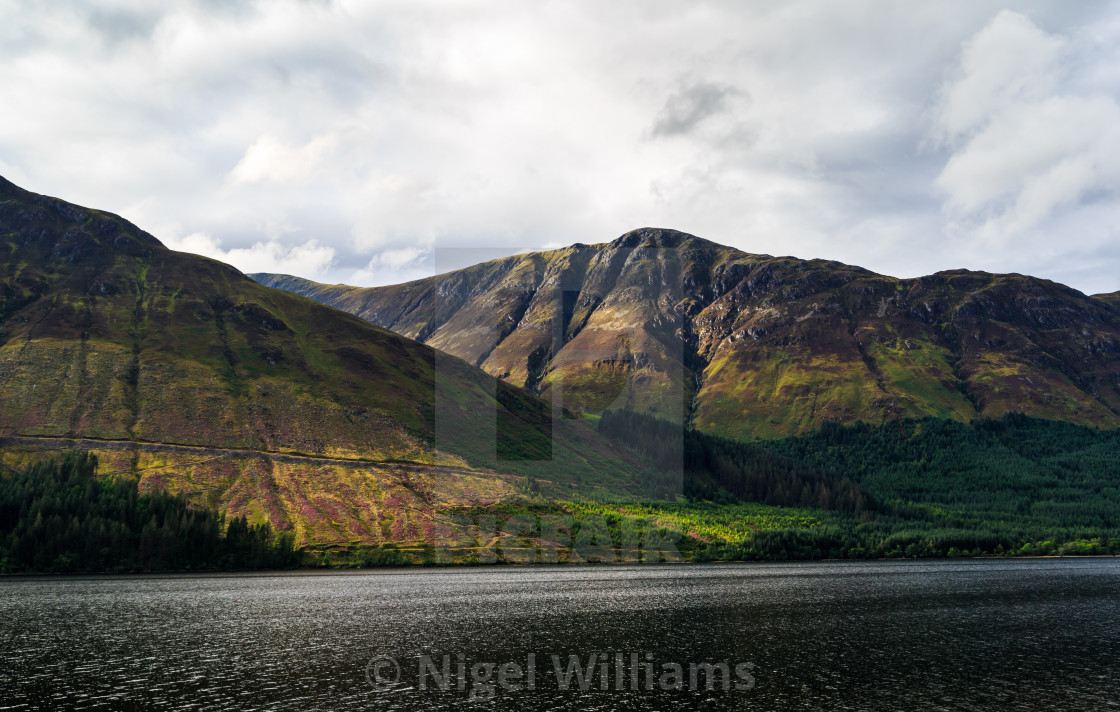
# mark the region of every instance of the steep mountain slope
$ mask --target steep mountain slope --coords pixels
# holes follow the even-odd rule
[[[324,285],[281,275],[253,275],[258,281],[303,294],[470,361],[490,373],[587,413],[620,406],[691,421],[698,429],[739,438],[768,438],[809,431],[828,420],[877,422],[891,418],[935,416],[963,421],[1013,411],[1106,427],[1120,426],[1120,314],[1109,304],[1053,282],[1020,275],[953,270],[915,279],[897,279],[835,262],[749,254],[676,231],[645,228],[631,232],[610,243],[521,255],[406,284],[366,289]]]
[[[563,473],[587,482],[625,486],[630,468],[590,429],[577,421],[558,419],[562,437],[551,438],[552,407],[524,391],[499,383],[466,363],[344,313],[283,291],[265,288],[223,263],[169,250],[151,236],[117,216],[28,192],[0,178],[0,461],[11,466],[75,444],[98,451],[107,470],[164,485],[234,514],[246,513],[282,528],[295,527],[302,541],[375,542],[410,538],[431,527],[439,504],[471,504],[521,496],[518,475],[554,476]]]

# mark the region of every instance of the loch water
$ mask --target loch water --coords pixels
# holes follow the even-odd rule
[[[80,577],[9,577],[0,579],[0,710],[473,710],[1120,710],[1120,559],[1089,558],[442,569]]]

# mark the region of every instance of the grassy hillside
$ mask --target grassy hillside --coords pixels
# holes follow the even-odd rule
[[[677,502],[626,503],[585,501],[456,510],[449,514],[471,521],[475,537],[395,550],[395,561],[470,562],[625,562],[666,560],[850,558],[1091,554],[1120,554],[1120,433],[1012,414],[998,420],[982,420],[970,425],[939,419],[905,420],[879,425],[828,426],[813,434],[755,444],[734,443],[702,435],[684,441],[703,466],[687,465],[685,476],[716,487],[716,492],[693,490],[700,498]],[[785,483],[801,481],[806,493],[802,504],[796,491],[782,495],[781,483],[758,492],[742,491],[738,500],[723,484],[777,472]],[[844,480],[854,481],[869,500],[854,506],[836,502],[829,510],[821,507],[819,483],[831,488]],[[374,563],[377,557],[361,552],[335,557],[334,563]],[[671,448],[647,448],[645,459],[663,457]],[[630,438],[617,424],[605,428],[624,440]]]
[[[1120,308],[1120,291],[1112,293],[1094,295],[1094,298],[1110,305],[1114,308]]]
[[[549,563],[675,561],[1120,553],[1120,433],[1017,416],[965,425],[943,420],[900,421],[879,426],[829,426],[811,435],[750,445],[695,433],[685,435],[679,449],[637,440],[623,427],[632,416],[646,432],[657,427],[646,415],[616,414],[602,429],[639,450],[642,463],[652,469],[683,455],[692,498],[679,501],[624,502],[608,492],[575,501],[549,502],[538,496],[487,502],[478,499],[436,502],[424,527],[395,528],[382,539],[305,542],[304,564],[353,566],[418,563]],[[193,568],[223,566],[259,551],[265,566],[274,558],[271,532],[242,522],[237,537],[245,542],[232,559],[210,514],[171,517],[159,512],[182,507],[181,500],[151,492],[152,509],[137,498],[135,481],[102,465],[97,484],[87,476],[66,475],[67,467],[37,465],[0,484],[0,569],[21,570],[143,569],[186,560]],[[180,548],[178,531],[196,531],[211,543],[205,552]],[[81,527],[94,526],[93,542],[110,535],[111,546],[89,547]],[[843,491],[856,485],[856,500]],[[354,492],[343,492],[343,500],[354,501]]]
[[[160,483],[223,511],[296,531],[301,541],[386,541],[405,531],[430,526],[434,501],[494,501],[519,496],[529,474],[548,486],[625,489],[634,484],[631,466],[580,420],[554,420],[551,406],[526,392],[497,381],[464,362],[301,296],[260,286],[227,264],[166,249],[155,238],[116,216],[27,192],[0,178],[0,463],[15,467],[72,445],[94,450],[112,470],[130,472],[144,487]]]

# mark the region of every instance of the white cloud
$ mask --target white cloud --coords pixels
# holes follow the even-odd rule
[[[428,254],[431,250],[420,248],[404,248],[402,249],[387,250],[374,256],[369,265],[371,268],[376,267],[391,269],[399,269],[414,265],[423,257]]]
[[[298,147],[289,147],[268,136],[262,136],[249,147],[244,156],[230,173],[230,178],[237,183],[272,182],[284,182],[311,176],[324,167],[324,161],[338,146],[337,136],[332,133],[316,137],[306,144]]]
[[[334,260],[334,248],[320,244],[315,239],[301,244],[282,243],[278,241],[257,242],[245,248],[222,249],[220,241],[207,234],[196,232],[177,238],[164,236],[163,241],[170,249],[198,254],[231,264],[246,274],[261,272],[296,274],[312,278],[321,276]]]
[[[353,272],[348,278],[347,283],[360,286],[402,282],[429,276],[433,273],[432,260],[432,249],[427,247],[405,247],[394,249],[389,249],[376,253],[364,268]]]
[[[989,122],[993,116],[1016,104],[1043,99],[1052,92],[1058,81],[1059,64],[1067,44],[1062,38],[1047,34],[1023,15],[1004,9],[990,23],[964,44],[960,61],[960,77],[944,88],[944,96],[939,112],[939,126],[948,140],[954,140]]]
[[[1094,90],[1084,91],[1077,75],[1095,71],[1095,63],[1076,63],[1073,53],[1085,44],[1045,33],[1024,16],[1004,10],[963,47],[960,75],[945,87],[934,129],[952,146],[950,156],[936,182],[948,198],[946,206],[957,230],[985,244],[998,246],[1015,237],[1029,241],[1056,237],[1029,232],[1044,227],[1059,211],[1080,209],[1082,201],[1093,195],[1115,193],[1120,187],[1120,106],[1114,96]],[[1062,235],[1061,239],[1082,239],[1087,237]]]

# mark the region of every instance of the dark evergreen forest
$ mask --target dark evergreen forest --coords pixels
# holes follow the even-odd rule
[[[190,507],[184,498],[160,490],[141,495],[134,479],[95,478],[97,460],[92,454],[70,453],[57,460],[32,465],[0,481],[0,572],[106,572],[278,568],[294,567],[300,559],[291,532],[276,533],[268,524],[252,525],[242,516],[228,521],[208,510]]]

